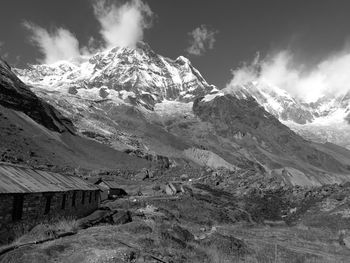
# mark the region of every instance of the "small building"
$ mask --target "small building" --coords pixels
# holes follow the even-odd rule
[[[127,192],[118,185],[118,183],[112,180],[108,180],[100,178],[95,184],[95,185],[99,187],[101,191],[101,201],[108,199],[113,199],[125,196],[127,195]]]
[[[74,176],[62,175],[58,173],[43,171],[11,164],[0,163],[0,243],[6,243],[7,239],[13,236],[14,228],[19,225],[25,225],[28,229],[40,223],[61,217],[82,217],[88,215],[98,208],[100,200],[99,188],[78,177]]]
[[[105,186],[97,185],[96,185],[100,190],[100,198],[101,202],[102,202],[109,199],[108,197],[109,193],[109,188]]]

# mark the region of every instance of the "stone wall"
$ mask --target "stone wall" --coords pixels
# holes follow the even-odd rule
[[[15,233],[28,230],[32,227],[42,222],[48,222],[58,220],[61,218],[76,218],[85,216],[97,209],[100,201],[100,196],[99,191],[67,191],[69,192],[41,193],[23,193],[23,203],[22,216],[20,220],[13,221],[14,194],[0,194],[0,243],[6,243],[20,233]],[[50,210],[47,209],[47,199],[51,199],[50,204]],[[63,197],[65,197],[65,203],[64,208],[62,207]],[[73,200],[74,192],[75,192],[75,206],[73,206]],[[91,203],[90,200],[90,193],[91,195]],[[84,198],[84,204],[83,201],[83,194]]]

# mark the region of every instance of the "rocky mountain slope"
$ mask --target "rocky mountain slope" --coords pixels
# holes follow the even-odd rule
[[[107,146],[92,140],[82,137],[75,133],[75,128],[73,123],[52,106],[35,95],[22,81],[18,79],[9,66],[4,61],[0,60],[0,135],[2,139],[0,141],[0,161],[20,163],[25,163],[34,166],[43,166],[50,169],[53,168],[65,169],[71,171],[78,168],[92,170],[97,169],[108,168],[112,169],[123,168],[140,169],[149,165],[145,160],[139,159],[117,151]]]
[[[268,171],[272,174],[277,174],[293,183],[304,185],[321,183],[326,184],[347,177],[346,174],[349,174],[350,168],[346,161],[334,158],[332,155],[316,148],[311,142],[307,141],[284,125],[276,118],[263,109],[253,98],[247,99],[240,99],[229,94],[222,96],[218,96],[209,101],[200,98],[195,101],[193,107],[193,111],[202,120],[212,123],[215,130],[218,135],[232,142],[236,142],[241,148],[247,149],[251,157],[262,166],[261,169]],[[332,176],[324,176],[327,174]]]
[[[294,120],[298,123],[306,123],[314,118],[316,110],[312,112],[304,105],[276,89],[271,96],[278,97],[279,101],[273,104],[265,100],[265,105],[273,105],[267,111],[258,105],[266,98],[263,87],[256,87],[254,99],[251,95],[252,89],[235,91],[234,96],[228,94],[233,92],[225,90],[221,91],[206,82],[201,75],[185,57],[172,60],[156,54],[146,43],[140,43],[135,49],[125,48],[116,48],[99,53],[90,58],[81,58],[69,61],[63,61],[50,65],[34,65],[26,69],[15,69],[18,76],[40,97],[55,107],[66,117],[72,120],[78,133],[103,143],[117,150],[140,156],[164,156],[170,159],[173,166],[181,166],[186,164],[216,168],[223,167],[231,171],[252,170],[258,173],[281,178],[288,184],[315,185],[348,181],[350,156],[346,150],[342,151],[335,149],[329,150],[324,146],[308,142],[280,123],[276,117]]]

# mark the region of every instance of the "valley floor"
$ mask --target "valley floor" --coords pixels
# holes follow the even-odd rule
[[[132,193],[129,197],[103,203],[101,209],[91,216],[77,221],[80,228],[77,234],[42,243],[24,246],[2,255],[0,262],[8,263],[75,262],[94,262],[98,263],[121,262],[322,262],[350,262],[349,217],[345,216],[350,204],[347,196],[348,186],[329,186],[311,190],[298,190],[300,196],[303,191],[313,197],[312,201],[306,198],[287,207],[282,204],[275,203],[268,207],[263,198],[258,199],[251,188],[250,194],[243,199],[231,192],[212,185],[187,179],[178,183],[184,191],[174,195],[165,195],[161,181],[135,181],[122,179]],[[283,201],[290,194],[286,188],[282,194],[280,189],[274,194]],[[269,189],[261,196],[267,196]],[[141,191],[142,196],[135,194]],[[268,210],[264,215],[264,209]]]

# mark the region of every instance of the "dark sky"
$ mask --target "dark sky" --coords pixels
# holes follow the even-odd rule
[[[156,15],[153,27],[145,32],[144,40],[159,54],[173,58],[185,54],[200,71],[208,81],[221,87],[229,81],[231,75],[230,70],[235,68],[245,61],[252,61],[257,51],[263,56],[268,53],[284,49],[289,49],[293,51],[301,62],[311,65],[329,54],[344,47],[350,35],[350,1],[344,0],[217,0],[145,0]],[[37,49],[28,40],[28,33],[21,25],[23,20],[30,21],[48,29],[60,26],[67,28],[76,35],[81,45],[86,45],[90,36],[99,37],[99,25],[93,14],[92,8],[89,0],[2,0],[0,12],[0,42],[4,42],[0,52],[8,55],[7,59],[12,65],[24,66],[28,63],[34,63],[40,55]],[[202,24],[206,24],[219,31],[216,37],[216,41],[213,49],[198,57],[186,55],[185,50],[188,46],[188,32]]]

